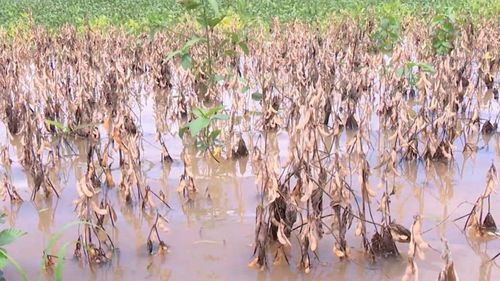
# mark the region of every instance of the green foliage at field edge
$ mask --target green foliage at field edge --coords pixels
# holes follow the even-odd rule
[[[476,19],[493,18],[500,13],[500,1],[495,0],[382,0],[226,0],[218,0],[224,10],[237,15],[246,22],[253,22],[268,23],[275,19],[285,22],[297,20],[305,22],[324,24],[336,19],[348,16],[360,20],[368,18],[378,19],[389,16],[395,17],[401,20],[430,18],[432,14],[452,14],[458,18],[469,18]],[[184,11],[176,0],[0,0],[0,27],[7,28],[15,28],[21,23],[25,22],[27,18],[32,18],[35,24],[44,26],[50,29],[55,29],[67,24],[79,27],[88,25],[98,27],[103,27],[112,25],[124,27],[132,31],[140,31],[167,28],[185,20]]]

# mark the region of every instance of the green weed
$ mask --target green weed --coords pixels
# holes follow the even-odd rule
[[[13,242],[22,236],[26,234],[26,233],[20,230],[12,228],[4,229],[0,232],[0,272],[6,267],[9,262],[14,266],[21,276],[21,278],[23,281],[27,280],[26,274],[20,265],[13,257],[8,254],[6,249],[3,247]],[[0,223],[4,223],[5,214],[2,212],[0,215]]]

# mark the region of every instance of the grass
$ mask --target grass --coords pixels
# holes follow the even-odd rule
[[[221,6],[226,13],[236,14],[248,22],[258,21],[268,23],[275,19],[285,22],[297,20],[314,23],[323,23],[335,18],[340,18],[348,16],[358,19],[375,18],[385,17],[389,14],[401,18],[423,19],[434,13],[452,14],[458,17],[479,19],[488,18],[493,18],[500,13],[500,1],[496,0],[388,0],[272,0],[219,0]],[[66,24],[74,25],[78,27],[86,25],[99,26],[118,25],[134,30],[148,30],[162,28],[167,28],[183,21],[184,10],[176,0],[0,0],[0,26],[14,28],[22,22],[31,17],[36,25],[41,25],[50,29],[56,29]]]

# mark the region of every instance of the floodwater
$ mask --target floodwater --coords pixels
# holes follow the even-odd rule
[[[127,205],[118,196],[118,188],[106,190],[118,217],[116,228],[107,228],[118,249],[110,263],[91,267],[72,257],[73,245],[68,248],[63,273],[63,280],[127,281],[132,280],[325,280],[401,280],[407,263],[408,244],[397,244],[402,256],[396,259],[378,260],[375,264],[362,257],[362,242],[349,231],[348,238],[352,258],[341,262],[332,252],[333,239],[327,235],[319,242],[318,259],[312,258],[313,269],[307,274],[298,269],[300,253],[293,233],[291,238],[292,246],[289,265],[284,261],[263,271],[246,266],[252,260],[255,220],[255,209],[259,196],[249,159],[217,163],[213,160],[197,157],[193,164],[193,171],[199,192],[194,203],[190,205],[184,204],[185,199],[176,192],[183,166],[180,156],[183,146],[181,140],[173,134],[166,142],[174,162],[166,167],[161,164],[159,146],[153,137],[156,131],[150,103],[139,113],[144,137],[143,168],[149,185],[155,190],[163,190],[168,196],[168,202],[173,209],[159,208],[168,220],[168,231],[160,234],[169,247],[169,254],[148,256],[146,248],[147,235],[155,217],[139,207]],[[451,167],[435,164],[426,169],[422,163],[400,165],[400,176],[395,178],[396,193],[391,202],[393,216],[397,222],[409,228],[416,214],[422,213],[424,237],[434,249],[442,249],[441,236],[448,240],[456,270],[461,280],[500,280],[500,266],[486,261],[500,251],[500,239],[488,241],[470,241],[462,231],[464,220],[452,221],[470,211],[472,201],[483,192],[486,172],[492,163],[499,164],[500,148],[498,132],[488,141],[480,140],[478,153],[466,158],[457,151],[456,160]],[[42,198],[13,205],[7,200],[1,203],[2,208],[8,215],[6,225],[24,230],[28,234],[6,247],[8,251],[22,266],[31,280],[53,280],[52,276],[41,269],[42,254],[51,236],[67,224],[76,220],[73,201],[79,197],[75,189],[75,178],[85,170],[85,143],[71,142],[77,154],[63,158],[60,166],[50,172],[62,194],[60,200],[53,196],[49,201]],[[32,181],[28,179],[19,162],[18,140],[8,140],[12,164],[12,182],[24,199],[30,198]],[[426,249],[426,260],[418,260],[420,280],[436,280],[443,263],[438,250]],[[270,142],[275,143],[282,163],[286,158],[288,137],[284,131],[269,135]],[[55,248],[76,239],[79,225],[74,225],[65,231]],[[492,216],[500,219],[500,200],[497,194],[492,197]],[[7,280],[21,280],[12,266],[7,266],[4,274]],[[384,190],[375,188],[381,174],[374,170],[369,181],[380,195]],[[373,150],[368,155],[372,168],[377,164],[377,151]],[[379,132],[375,129],[371,135],[376,145]],[[119,177],[119,169],[112,171],[116,181]],[[2,123],[0,134],[6,136],[5,127]],[[247,140],[257,136],[245,135]]]

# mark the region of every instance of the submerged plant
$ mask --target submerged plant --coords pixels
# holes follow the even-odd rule
[[[444,267],[443,268],[439,274],[438,277],[437,281],[458,281],[457,272],[456,274],[454,263],[451,258],[451,255],[449,247],[447,241],[443,239],[444,247],[444,249],[442,253],[442,258],[445,263]]]
[[[161,239],[161,237],[159,233],[159,229],[166,231],[168,229],[165,224],[169,222],[161,215],[157,213],[155,221],[150,230],[147,241],[147,250],[149,254],[153,254],[154,246],[154,241],[158,242],[158,245],[156,250],[156,254],[159,255],[166,254],[164,253],[168,252],[168,247],[165,242]]]
[[[469,235],[483,237],[494,237],[499,235],[496,223],[491,213],[491,196],[497,187],[498,185],[498,177],[495,165],[493,163],[489,169],[486,176],[486,186],[482,195],[479,196],[474,205],[470,213],[466,216],[467,218],[465,223],[464,230],[467,230]],[[487,207],[484,207],[486,203]]]
[[[411,230],[411,237],[410,244],[408,252],[408,264],[406,268],[404,276],[402,277],[402,281],[419,281],[419,272],[418,267],[416,261],[417,257],[422,260],[426,258],[425,257],[424,250],[429,247],[427,243],[423,239],[421,235],[421,217],[418,215],[414,217],[414,221]]]

